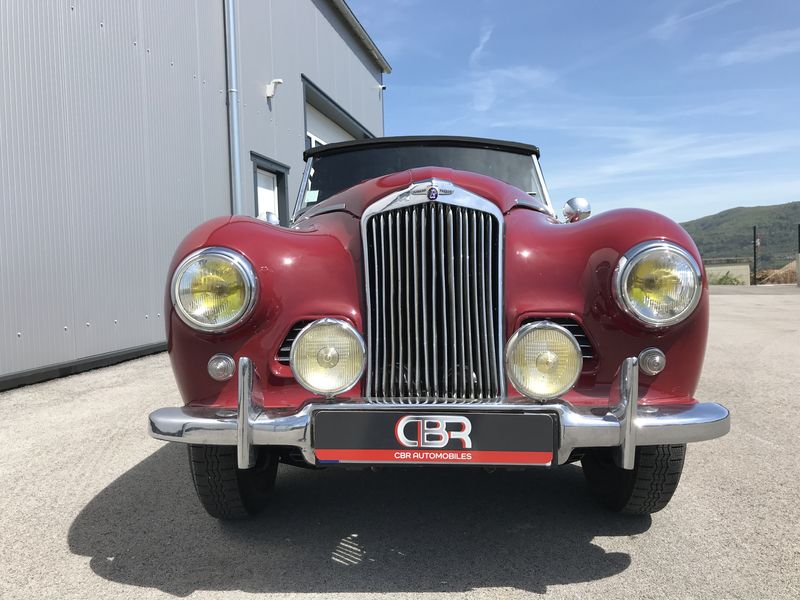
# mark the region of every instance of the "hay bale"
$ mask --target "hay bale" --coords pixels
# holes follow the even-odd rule
[[[797,283],[797,260],[794,260],[779,269],[772,269],[759,272],[759,283],[772,284],[782,284]]]

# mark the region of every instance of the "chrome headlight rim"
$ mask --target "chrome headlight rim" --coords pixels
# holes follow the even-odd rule
[[[543,320],[523,325],[514,332],[506,344],[505,359],[506,371],[508,378],[516,390],[525,397],[541,402],[557,399],[570,390],[574,388],[583,370],[583,355],[579,343],[568,329],[551,321]],[[525,386],[517,378],[513,369],[508,368],[512,353],[520,339],[534,329],[549,329],[558,330],[566,336],[575,350],[579,365],[576,374],[568,386],[564,386],[558,394],[552,395],[543,395],[535,394],[525,390]]]
[[[351,390],[362,380],[366,367],[367,360],[366,353],[366,345],[363,337],[357,329],[347,321],[339,318],[331,317],[325,317],[313,321],[301,329],[292,344],[289,361],[290,367],[295,380],[305,389],[314,394],[328,398],[334,397]],[[321,325],[332,325],[340,327],[355,338],[358,344],[362,356],[361,367],[357,375],[349,385],[340,387],[335,390],[321,390],[312,386],[302,378],[297,375],[294,368],[294,364],[296,364],[296,355],[299,345],[297,342],[310,330]]]
[[[614,271],[612,291],[617,304],[624,312],[640,323],[650,328],[664,328],[680,323],[686,319],[693,313],[700,301],[702,294],[702,272],[696,260],[687,250],[675,243],[664,240],[653,240],[640,243],[631,248],[620,258]],[[667,319],[654,319],[638,312],[629,298],[624,284],[630,272],[635,265],[653,251],[664,251],[664,250],[675,253],[687,261],[693,271],[695,284],[693,296],[685,308],[679,313]]]
[[[239,326],[251,315],[258,301],[259,291],[258,281],[251,263],[241,254],[229,248],[214,246],[200,249],[191,253],[184,258],[176,269],[171,282],[171,300],[176,313],[185,324],[198,331],[209,333],[224,333],[232,330]],[[215,256],[227,260],[242,276],[245,283],[245,300],[239,314],[230,321],[219,325],[210,325],[196,319],[186,312],[178,299],[178,287],[183,276],[190,266],[199,259],[208,256]]]

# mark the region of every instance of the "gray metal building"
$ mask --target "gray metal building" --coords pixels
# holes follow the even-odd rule
[[[96,0],[5,0],[0,7],[0,203],[0,271],[3,283],[0,298],[0,389],[159,350],[164,345],[163,298],[168,263],[177,244],[190,229],[209,218],[234,212],[254,215],[278,211],[283,222],[302,173],[302,151],[310,145],[383,134],[382,76],[391,68],[343,0],[131,0],[125,3]]]

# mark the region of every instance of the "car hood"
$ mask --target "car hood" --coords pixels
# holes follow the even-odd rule
[[[494,203],[504,214],[517,207],[524,207],[553,216],[544,201],[502,181],[480,174],[440,167],[422,167],[399,172],[365,181],[327,199],[303,213],[298,220],[298,225],[317,216],[333,212],[345,212],[359,218],[370,205],[391,193],[410,187],[414,183],[435,179],[448,181]]]

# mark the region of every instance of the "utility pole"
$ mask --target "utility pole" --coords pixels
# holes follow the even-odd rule
[[[757,278],[757,226],[753,226],[753,285],[758,285]]]

